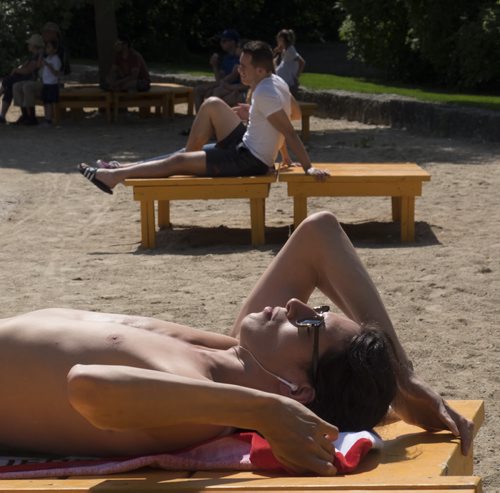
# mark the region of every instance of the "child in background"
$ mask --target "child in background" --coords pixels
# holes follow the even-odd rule
[[[46,57],[41,62],[41,77],[43,85],[42,90],[42,100],[44,104],[45,117],[44,124],[48,125],[52,124],[53,112],[53,103],[57,103],[59,100],[59,76],[61,72],[62,62],[58,54],[58,43],[56,40],[46,41]]]
[[[305,66],[305,60],[299,55],[294,46],[295,40],[295,34],[293,30],[289,29],[282,29],[276,36],[277,45],[274,51],[275,56],[276,74],[286,81],[292,94],[296,97],[299,84],[299,78]]]

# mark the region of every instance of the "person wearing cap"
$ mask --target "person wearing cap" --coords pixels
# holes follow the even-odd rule
[[[239,55],[238,50],[240,38],[239,33],[232,29],[225,29],[220,36],[220,45],[224,53],[222,57],[217,53],[213,53],[209,61],[214,73],[215,82],[201,85],[195,88],[195,106],[197,112],[205,99],[213,95],[216,90],[225,84],[240,84],[239,72],[235,69],[239,63]]]
[[[42,36],[38,34],[34,34],[26,41],[30,55],[22,64],[12,70],[10,74],[3,78],[0,93],[2,97],[2,102],[0,114],[0,123],[6,123],[6,116],[13,99],[14,84],[29,81],[34,81],[37,77],[40,60],[43,55],[44,43]],[[24,115],[19,119],[22,120]]]

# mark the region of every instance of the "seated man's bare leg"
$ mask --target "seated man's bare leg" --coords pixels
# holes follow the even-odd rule
[[[205,101],[196,116],[191,129],[186,146],[186,152],[196,151],[201,149],[214,135],[218,143],[228,136],[241,122],[239,118],[224,101],[218,98],[212,97]]]
[[[178,153],[163,159],[153,161],[149,161],[115,169],[98,169],[96,175],[98,180],[111,188],[129,178],[165,178],[174,175],[185,175],[206,176],[206,153],[203,151]]]
[[[196,113],[199,109],[206,98],[210,96],[214,88],[216,88],[219,84],[216,82],[212,82],[210,83],[202,84],[195,87],[194,92],[194,101]]]
[[[289,299],[294,297],[306,302],[315,288],[319,289],[350,318],[358,323],[373,322],[387,330],[393,331],[391,322],[378,293],[366,270],[357,255],[353,246],[336,219],[331,213],[323,212],[309,216],[296,230],[259,280],[244,304],[233,327],[233,335],[237,336],[241,319],[249,313],[261,311],[265,306],[284,306]]]

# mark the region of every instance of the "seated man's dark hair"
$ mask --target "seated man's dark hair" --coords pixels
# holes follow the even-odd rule
[[[319,362],[317,381],[315,386],[316,394],[315,400],[308,404],[309,408],[323,419],[338,427],[340,431],[352,431],[369,430],[382,420],[395,395],[397,386],[394,368],[394,358],[391,343],[379,330],[365,329],[358,335],[354,336],[343,351],[330,351],[322,356]]]
[[[251,62],[254,67],[259,67],[264,69],[268,72],[274,73],[273,53],[270,45],[262,41],[249,41],[243,46],[242,51],[245,54],[249,54],[252,58],[252,62]]]

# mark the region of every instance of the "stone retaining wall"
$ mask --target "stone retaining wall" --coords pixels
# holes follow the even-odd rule
[[[299,93],[299,99],[318,103],[319,108],[318,112],[319,116],[356,121],[370,124],[385,125],[397,128],[403,128],[413,132],[442,137],[475,138],[484,141],[495,141],[500,142],[500,112],[491,110],[418,101],[414,99],[389,94],[379,95],[364,94],[330,90],[326,91],[316,91],[301,89]],[[190,86],[194,86],[202,82],[211,81],[211,78],[181,74],[170,75],[158,74],[152,74],[152,81],[172,82]],[[87,73],[85,77],[87,83],[92,76]]]

